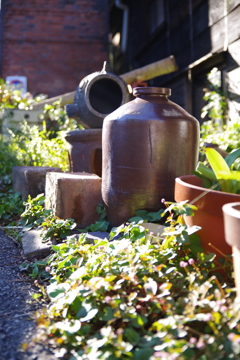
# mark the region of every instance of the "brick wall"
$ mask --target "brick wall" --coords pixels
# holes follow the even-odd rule
[[[74,91],[81,79],[92,72],[101,70],[103,61],[108,60],[108,0],[3,0],[2,65],[2,77],[13,75],[27,76],[28,89],[32,94],[43,93],[53,96]]]

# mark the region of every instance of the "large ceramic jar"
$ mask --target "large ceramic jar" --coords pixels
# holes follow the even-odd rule
[[[198,157],[199,141],[199,122],[179,106],[167,99],[171,94],[171,90],[166,88],[140,87],[134,89],[135,100],[123,105],[104,119],[102,146],[103,156],[102,179],[102,195],[109,220],[112,226],[118,226],[136,214],[134,210],[143,209],[151,211],[158,211],[163,205],[160,200],[164,198],[168,201],[174,201],[174,186],[175,178],[182,175],[188,174],[195,169]]]

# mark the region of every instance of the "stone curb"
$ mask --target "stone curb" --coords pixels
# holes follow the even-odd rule
[[[26,258],[37,258],[39,259],[47,257],[50,254],[53,243],[50,241],[46,242],[42,242],[41,231],[39,230],[30,230],[25,232],[22,238],[22,245],[23,253]],[[91,232],[86,234],[86,238],[90,243],[94,243],[94,239],[99,239],[98,240],[107,238],[108,240],[109,233],[107,232],[103,232],[97,231],[99,232]],[[73,235],[78,236],[78,233],[75,232]],[[81,234],[80,232],[79,235]]]

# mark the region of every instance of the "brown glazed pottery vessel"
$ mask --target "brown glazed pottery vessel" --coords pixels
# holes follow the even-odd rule
[[[70,172],[82,172],[93,173],[101,177],[102,171],[102,129],[88,129],[84,130],[75,130],[67,132],[65,138],[67,142],[70,167]]]
[[[237,290],[237,296],[240,297],[240,202],[231,203],[225,204],[222,208],[224,220],[224,225],[225,239],[228,244],[232,247],[233,260],[235,279],[235,283]]]
[[[197,120],[188,114],[185,110],[168,99],[171,93],[171,89],[165,88],[139,87],[134,89],[135,100],[123,105],[104,119],[103,128],[103,140],[102,195],[109,220],[112,226],[118,226],[136,214],[135,210],[142,209],[156,211],[163,207],[160,199],[164,198],[170,202],[174,197],[174,186],[175,178],[188,173],[195,168],[198,157],[199,133],[199,124]]]
[[[193,217],[188,216],[184,217],[186,224],[190,226],[196,225],[201,227],[198,233],[201,239],[201,243],[205,251],[213,253],[220,257],[220,253],[215,248],[219,249],[224,255],[231,255],[231,247],[226,243],[224,235],[224,226],[222,210],[223,205],[230,202],[240,201],[240,195],[236,194],[227,193],[219,191],[203,188],[201,179],[194,175],[187,175],[176,178],[175,183],[175,200],[179,202],[187,200],[198,208]]]
[[[88,75],[82,79],[76,90],[74,98],[74,104],[66,104],[66,110],[68,117],[73,118],[85,128],[91,129],[92,128],[102,128],[104,118],[119,107],[130,100],[130,96],[127,85],[123,79],[109,71],[109,65],[105,60],[102,70]]]

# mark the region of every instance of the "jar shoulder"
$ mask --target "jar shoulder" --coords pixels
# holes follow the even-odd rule
[[[137,98],[121,106],[116,110],[110,114],[105,118],[106,121],[111,120],[123,120],[121,121],[132,119],[140,120],[153,119],[163,120],[172,119],[185,119],[192,120],[198,122],[198,120],[196,119],[180,106],[173,102],[167,99],[161,99],[157,98],[151,101],[139,98]]]

